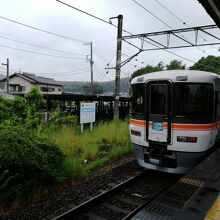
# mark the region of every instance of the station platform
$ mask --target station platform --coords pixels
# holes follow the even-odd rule
[[[153,202],[146,206],[138,213],[131,220],[172,220],[220,220],[220,149],[217,149],[198,165],[189,172],[167,190],[158,196]]]

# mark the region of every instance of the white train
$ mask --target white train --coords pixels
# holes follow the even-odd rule
[[[137,159],[139,164],[145,168],[163,171],[173,173],[185,173],[205,157],[212,148],[217,139],[220,135],[220,77],[216,74],[202,71],[182,70],[172,70],[170,71],[155,72],[136,77],[131,81],[132,95],[132,109],[130,123],[130,135],[134,146]]]

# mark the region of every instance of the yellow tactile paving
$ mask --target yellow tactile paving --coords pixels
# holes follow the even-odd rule
[[[204,220],[220,220],[220,195],[219,195],[216,200],[212,206],[209,210]]]

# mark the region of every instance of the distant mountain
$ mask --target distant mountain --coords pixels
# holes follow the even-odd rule
[[[0,74],[0,75],[0,80],[6,77],[4,76],[6,75]]]
[[[1,90],[4,89],[4,83],[2,82],[0,82],[0,88]],[[0,80],[6,77],[4,76],[6,75],[0,74],[0,75]]]
[[[63,83],[63,91],[67,93],[69,92],[74,93],[78,93],[85,94],[85,88],[89,86],[90,84],[89,82],[75,81],[70,81],[66,82],[64,81],[60,83]],[[114,93],[115,91],[115,82],[113,79],[112,81],[98,82],[94,82],[94,86],[95,85],[100,87],[101,85],[103,93]],[[127,78],[121,78],[120,83],[120,92],[123,93],[129,93],[130,84],[130,80],[127,76]]]
[[[64,81],[60,82],[63,84],[63,91],[66,93],[71,93],[86,94],[87,91],[88,93],[88,87],[90,87],[90,82],[74,81]],[[113,79],[112,81],[98,82],[94,82],[94,91],[96,88],[97,93],[100,94],[98,93],[114,94],[115,90],[115,82]],[[121,78],[120,83],[120,92],[123,93],[129,93],[130,84],[130,80],[127,76],[127,78]],[[6,75],[0,74],[0,75],[0,80],[6,77],[4,76]],[[100,90],[100,87],[102,89]]]
[[[115,91],[115,82],[113,79],[112,81],[100,82],[100,83],[103,87],[104,88],[104,92],[109,93],[114,93]],[[130,78],[126,77],[127,78],[121,78],[120,81],[120,92],[123,93],[127,93],[129,92],[130,84]]]

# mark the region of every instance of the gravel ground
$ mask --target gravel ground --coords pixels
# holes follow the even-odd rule
[[[152,202],[151,199],[155,198],[165,189],[173,184],[181,178],[181,175],[177,175],[148,170],[135,181],[123,187],[119,190],[111,193],[110,195],[103,198],[99,201],[92,203],[83,209],[82,209],[77,212],[71,214],[74,216],[74,219],[81,220],[85,216],[91,216],[96,217],[92,219],[98,219],[102,218],[112,220],[118,220],[122,219],[141,205],[147,202]],[[70,218],[70,216],[66,216],[66,218]]]
[[[52,194],[45,198],[26,207],[21,210],[17,210],[13,213],[5,217],[4,219],[19,220],[24,220],[29,219],[33,220],[38,219],[51,219],[85,201],[92,197],[101,193],[102,192],[111,188],[118,183],[131,177],[137,175],[143,171],[138,165],[135,160],[133,155],[126,155],[117,160],[115,160],[103,167],[95,170],[90,173],[89,178],[84,181],[75,187],[71,187],[66,189],[61,192]]]

